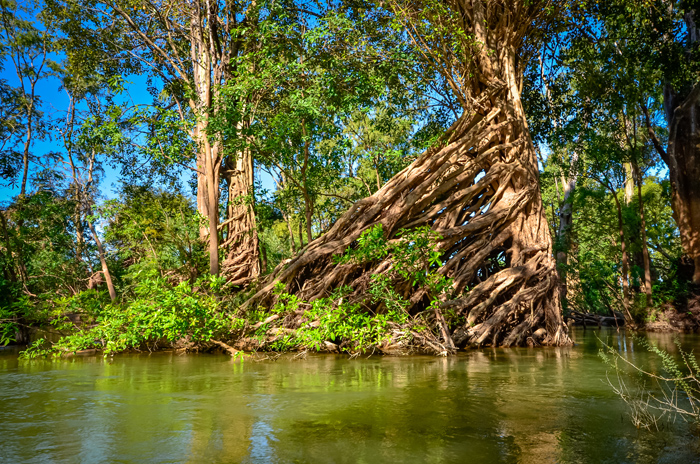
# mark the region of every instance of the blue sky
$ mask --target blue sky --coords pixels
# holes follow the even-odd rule
[[[37,83],[37,93],[42,102],[41,109],[47,119],[63,117],[68,107],[69,101],[67,95],[61,88],[61,81],[54,77],[49,77]],[[52,151],[57,151],[61,149],[61,140],[57,138],[58,134],[49,133],[47,138],[41,139],[34,138],[31,148],[31,152],[35,158],[40,158]],[[20,189],[19,184],[20,180],[19,175],[14,186],[8,181],[0,180],[0,205],[5,205],[15,196],[19,194]],[[106,166],[104,179],[101,186],[103,195],[108,198],[114,197],[115,192],[112,186],[117,184],[118,176],[116,171]],[[20,84],[13,67],[6,65],[0,72],[0,79],[6,80],[9,85],[16,86]],[[30,182],[32,177],[32,171],[36,169],[38,165],[34,164],[30,166]],[[16,147],[21,150],[22,146]]]

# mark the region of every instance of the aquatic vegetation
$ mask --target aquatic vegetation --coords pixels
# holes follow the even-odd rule
[[[616,379],[607,381],[613,390],[629,406],[629,417],[637,428],[654,429],[658,430],[666,420],[671,421],[677,418],[700,425],[700,367],[694,353],[684,350],[678,338],[674,340],[677,352],[676,356],[644,338],[635,336],[634,342],[656,357],[661,363],[661,369],[656,371],[647,367],[636,364],[614,348],[604,343],[599,353],[604,362],[611,367]]]

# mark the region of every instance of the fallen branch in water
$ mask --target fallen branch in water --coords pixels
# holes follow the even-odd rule
[[[216,340],[211,339],[210,342],[215,344],[221,347],[231,354],[234,357],[243,352],[241,352],[235,349],[229,345],[223,342]]]

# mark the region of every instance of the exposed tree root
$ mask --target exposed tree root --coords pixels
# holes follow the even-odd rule
[[[219,247],[225,250],[225,254],[221,271],[231,285],[244,286],[259,276],[260,272],[258,235],[257,235],[255,217],[251,203],[248,199],[251,194],[253,186],[253,171],[251,155],[245,150],[236,157],[227,160],[224,176],[228,185],[227,220],[220,225],[218,229],[226,231],[224,242]]]
[[[509,29],[522,26],[501,2],[475,1],[472,13],[478,16],[477,5],[488,6],[486,21],[493,30],[478,30],[478,20],[464,26],[465,30],[488,35],[481,42],[493,47],[492,53],[480,57],[477,68],[470,70],[478,77],[462,95],[464,112],[439,142],[384,185],[377,193],[356,203],[322,236],[310,243],[294,258],[276,270],[244,307],[255,304],[270,305],[275,297],[272,291],[277,282],[284,283],[287,292],[308,301],[326,296],[337,287],[348,284],[353,290],[352,298],[363,301],[371,311],[382,311],[381,302],[370,302],[364,297],[372,274],[386,273],[392,266],[391,256],[377,262],[337,264],[333,257],[354,246],[361,233],[376,224],[381,224],[386,239],[395,240],[400,230],[428,226],[442,237],[438,243],[443,261],[437,272],[453,280],[454,299],[443,302],[435,314],[442,340],[432,348],[450,351],[453,345],[523,345],[540,328],[537,338],[545,345],[563,345],[571,343],[561,316],[557,277],[550,236],[539,192],[539,177],[535,152],[527,127],[519,95],[520,80],[512,41],[518,40]],[[396,291],[410,302],[409,311],[413,314],[426,310],[430,302],[425,292],[401,281],[394,282]],[[467,319],[465,323],[449,334],[441,321],[442,313],[448,310]],[[518,3],[518,8],[531,8]]]

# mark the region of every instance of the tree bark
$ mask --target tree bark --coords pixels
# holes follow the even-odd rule
[[[245,285],[260,274],[259,242],[254,211],[253,194],[254,182],[251,152],[247,149],[243,149],[236,157],[227,158],[227,168],[224,175],[228,186],[227,225],[226,241],[224,242],[225,254],[223,265],[223,272],[229,282],[235,285]]]
[[[295,243],[293,230],[291,224],[291,218],[285,213],[283,213],[283,218],[286,223],[288,231],[290,238],[290,250],[292,255],[296,254],[296,243]]]
[[[573,195],[576,186],[577,174],[578,152],[574,152],[570,161],[569,171],[566,179],[562,174],[562,180],[564,191],[563,199],[559,214],[559,225],[557,233],[558,245],[558,250],[556,256],[558,274],[560,282],[560,297],[562,302],[566,301],[567,293],[567,276],[566,269],[568,262],[568,254],[571,243],[570,236],[573,223],[573,209],[572,205]]]
[[[652,298],[652,290],[651,267],[650,258],[647,241],[646,225],[644,203],[642,193],[643,177],[640,168],[635,162],[633,165],[637,180],[637,190],[639,201],[640,224],[642,243],[641,242],[643,259],[644,277],[644,289],[646,297],[646,308],[650,307],[653,303]]]
[[[299,241],[300,245],[300,249],[303,249],[304,247],[303,232],[303,227],[301,217],[298,224]]]
[[[105,251],[92,223],[88,221],[88,225],[98,248],[100,262],[102,267],[103,275],[104,275],[111,301],[114,302],[117,297],[115,289],[112,281],[111,274],[108,267],[106,260]]]
[[[97,10],[120,22],[129,35],[128,51],[166,82],[179,82],[186,91],[183,98],[176,92],[170,94],[182,122],[189,123],[184,107],[188,105],[198,123],[189,133],[196,145],[197,181],[197,210],[208,221],[200,227],[200,239],[208,240],[210,273],[216,276],[222,268],[230,282],[244,283],[259,274],[259,259],[255,221],[251,204],[242,207],[232,206],[227,207],[229,230],[223,247],[225,256],[223,266],[219,261],[219,207],[221,171],[225,163],[229,169],[226,175],[230,200],[247,196],[251,190],[253,174],[249,154],[243,156],[223,154],[224,135],[220,133],[212,134],[209,121],[218,116],[216,98],[222,86],[233,78],[238,57],[248,53],[258,43],[254,38],[261,6],[258,2],[243,3],[177,2],[158,4],[147,3],[136,9],[129,5],[118,2],[106,2]],[[234,219],[243,212],[241,224],[233,225]],[[240,127],[244,121],[234,121]]]
[[[676,93],[670,85],[665,86],[664,103],[669,130],[669,143],[664,159],[669,169],[669,174],[672,190],[672,202],[674,217],[678,225],[684,250],[694,263],[693,283],[700,286],[700,119],[700,83],[696,83],[690,92],[684,96]]]
[[[307,300],[318,299],[340,285],[348,285],[355,290],[349,298],[363,298],[372,274],[380,273],[392,266],[390,257],[370,263],[336,264],[332,257],[353,245],[362,232],[379,222],[387,239],[394,239],[399,231],[427,225],[442,237],[438,242],[443,262],[435,271],[452,279],[455,298],[440,305],[466,318],[466,323],[451,335],[457,345],[521,345],[541,327],[545,332],[543,344],[560,345],[571,343],[562,319],[555,259],[552,255],[552,242],[540,195],[536,153],[530,137],[520,97],[522,78],[522,60],[517,57],[523,38],[541,12],[542,4],[477,0],[473,2],[450,3],[465,34],[478,42],[476,57],[465,62],[457,62],[464,56],[453,54],[454,62],[464,67],[452,74],[445,64],[440,70],[453,84],[453,91],[465,110],[438,143],[390,180],[377,193],[355,203],[326,233],[312,242],[286,266],[276,269],[266,283],[242,308],[256,304],[270,304],[275,297],[272,291],[276,283],[283,282],[287,291]],[[411,282],[394,282],[396,291],[410,301],[409,311],[415,313],[427,308],[430,300],[424,292],[417,292]],[[377,311],[380,304],[365,300],[367,307]],[[416,39],[417,44],[435,37],[426,36]],[[417,7],[413,15],[429,14]],[[459,81],[463,76],[471,76],[469,80]]]
[[[622,270],[621,275],[623,291],[623,302],[624,308],[629,318],[629,323],[633,322],[631,314],[629,310],[630,304],[629,264],[629,258],[626,246],[624,230],[624,224],[621,204],[614,189],[609,185],[609,189],[614,200],[616,208],[618,223],[618,229],[621,251],[621,260]]]
[[[4,264],[5,265],[6,273],[8,276],[8,280],[15,282],[17,281],[17,276],[15,272],[14,268],[12,264],[14,260],[13,255],[12,245],[10,239],[7,226],[7,222],[5,218],[5,211],[0,210],[0,224],[2,227],[3,233],[3,237],[5,241],[7,260]],[[19,265],[20,276],[23,269]],[[24,282],[26,279],[23,279]]]

